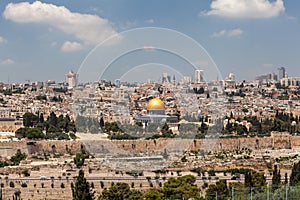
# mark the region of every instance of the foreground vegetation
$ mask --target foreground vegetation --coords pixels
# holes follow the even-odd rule
[[[148,179],[151,189],[142,192],[134,188],[134,184],[129,185],[129,184],[120,182],[113,184],[108,188],[104,188],[98,200],[144,200],[170,200],[181,199],[210,200],[217,199],[224,200],[233,198],[236,199],[251,199],[263,200],[268,198],[271,199],[280,199],[284,197],[288,197],[288,199],[300,199],[300,187],[298,187],[300,183],[300,162],[294,164],[289,181],[286,174],[283,183],[282,181],[280,171],[277,166],[274,166],[273,173],[272,184],[268,186],[264,174],[251,169],[247,169],[233,170],[244,174],[244,181],[235,182],[229,183],[225,180],[220,180],[213,184],[208,185],[207,183],[200,188],[195,184],[196,178],[191,175],[182,176],[177,178],[170,178],[163,184],[156,188],[151,187],[151,179]],[[75,184],[71,184],[73,200],[86,199],[95,199],[95,193],[90,183],[84,178],[84,174],[82,170],[80,170],[79,175],[76,179]]]

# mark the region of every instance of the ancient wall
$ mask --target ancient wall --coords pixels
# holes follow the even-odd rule
[[[11,156],[15,154],[17,149],[21,149],[21,151],[27,154],[46,153],[59,153],[63,154],[68,153],[75,154],[75,153],[80,151],[81,146],[81,142],[77,141],[41,141],[31,142],[29,143],[25,141],[12,141],[8,142],[0,142],[0,155],[3,157]]]
[[[92,153],[111,153],[116,151],[120,153],[125,152],[143,153],[161,151],[165,149],[175,148],[180,146],[184,146],[184,149],[191,150],[198,150],[200,149],[213,151],[226,150],[241,149],[246,148],[254,150],[257,149],[291,149],[300,148],[300,136],[293,136],[281,134],[277,135],[272,135],[272,137],[262,138],[248,138],[226,139],[199,139],[195,140],[191,139],[176,139],[176,143],[173,139],[138,140],[115,140],[111,141],[107,140],[87,141],[82,142],[80,141],[36,141],[35,143],[29,144],[25,141],[0,142],[0,155],[3,157],[14,155],[17,149],[20,149],[27,154],[46,153],[58,153],[62,154],[69,153],[74,154],[80,151],[82,143]]]
[[[81,142],[77,141],[66,141],[62,140],[58,141],[51,140],[49,141],[37,141],[37,142],[33,144],[27,145],[28,152],[31,154],[40,153],[54,153],[67,154],[65,153],[74,154],[80,152],[81,146]]]
[[[5,157],[14,155],[16,153],[17,149],[19,149],[23,152],[27,154],[28,154],[27,146],[25,141],[14,141],[8,142],[4,141],[6,142],[0,142],[0,153],[1,157]]]
[[[275,136],[263,138],[247,138],[225,139],[202,139],[192,140],[194,139],[187,140],[185,139],[182,145],[188,145],[188,150],[198,150],[200,149],[212,151],[228,150],[239,149],[253,149],[251,150],[260,149],[291,149],[300,148],[300,136],[275,135]],[[155,140],[136,140],[116,141],[112,141],[117,147],[126,151],[137,153],[142,153],[160,151],[171,146],[172,139],[157,139]],[[176,143],[177,145],[181,145],[180,143]]]

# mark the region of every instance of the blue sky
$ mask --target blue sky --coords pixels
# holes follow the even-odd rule
[[[177,0],[153,0],[149,1],[133,0],[87,0],[83,1],[69,0],[52,0],[36,2],[32,1],[12,1],[0,0],[0,82],[23,82],[27,80],[63,80],[70,69],[77,71],[87,54],[100,42],[112,35],[118,35],[123,31],[134,28],[147,27],[161,27],[176,30],[194,39],[204,47],[217,65],[223,77],[233,71],[239,80],[252,79],[258,75],[276,71],[278,66],[285,66],[290,76],[300,76],[299,64],[300,60],[300,31],[299,14],[300,2],[291,0],[202,0],[181,1]],[[122,68],[122,63],[118,66]]]

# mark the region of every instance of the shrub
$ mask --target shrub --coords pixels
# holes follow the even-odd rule
[[[26,177],[30,176],[30,172],[29,174],[28,169],[24,169],[22,172],[22,174]]]
[[[102,181],[100,181],[100,185],[103,190],[104,187],[104,182]]]
[[[11,181],[9,184],[10,187],[13,188],[15,187],[14,182]]]
[[[26,183],[22,183],[21,186],[22,188],[26,188],[27,186],[27,184]]]

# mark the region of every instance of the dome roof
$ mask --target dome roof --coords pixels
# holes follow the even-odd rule
[[[155,98],[151,100],[150,100],[147,107],[147,110],[165,110],[165,105],[159,98]]]

